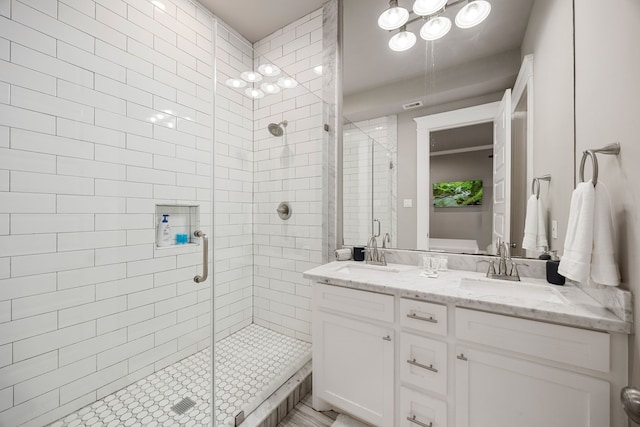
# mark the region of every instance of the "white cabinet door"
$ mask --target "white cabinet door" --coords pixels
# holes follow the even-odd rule
[[[392,326],[385,327],[331,314],[319,310],[314,313],[313,325],[314,331],[314,378],[313,393],[321,399],[354,416],[377,426],[384,427],[393,425],[394,391],[394,335]]]
[[[455,427],[607,427],[610,422],[610,386],[606,381],[567,371],[511,357],[502,356],[488,352],[459,346],[456,352]]]

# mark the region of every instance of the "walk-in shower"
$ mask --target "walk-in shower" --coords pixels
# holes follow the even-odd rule
[[[168,10],[144,15],[137,7],[153,13],[151,2],[130,3],[118,19],[128,25],[107,30],[100,21],[108,6],[93,9],[54,0],[46,4],[15,2],[0,42],[0,66],[12,72],[0,73],[0,86],[12,94],[1,100],[0,157],[9,160],[0,163],[0,426],[32,427],[123,426],[144,427],[159,426],[228,427],[269,414],[258,407],[269,395],[288,397],[301,368],[308,384],[311,352],[311,286],[301,273],[322,263],[325,246],[324,220],[317,212],[323,201],[323,137],[322,78],[311,70],[322,61],[323,43],[299,43],[323,34],[323,9],[318,9],[253,46],[191,0],[164,2]],[[281,74],[263,76],[263,83],[288,82],[276,93],[265,93],[260,99],[228,82],[267,63],[275,65]],[[297,212],[283,224],[275,209],[283,199]],[[195,231],[201,229],[211,242],[206,254],[204,237]],[[287,144],[278,144],[272,135],[290,138]],[[269,48],[279,42],[281,57]],[[151,26],[138,27],[142,15]]]
[[[284,132],[284,130],[287,126],[289,121],[285,120],[281,122],[276,124],[277,123],[271,123],[268,125],[268,129],[270,133],[274,136],[279,137],[283,136]]]

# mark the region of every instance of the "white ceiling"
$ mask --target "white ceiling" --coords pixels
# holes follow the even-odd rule
[[[251,42],[253,43],[271,34],[277,30],[298,19],[320,8],[326,0],[198,0],[203,5]]]

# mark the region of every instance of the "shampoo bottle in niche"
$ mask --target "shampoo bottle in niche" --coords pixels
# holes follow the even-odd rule
[[[161,247],[166,246],[170,246],[172,242],[172,237],[171,228],[168,221],[169,214],[162,214],[163,218],[161,222],[158,223],[157,230],[157,245]]]

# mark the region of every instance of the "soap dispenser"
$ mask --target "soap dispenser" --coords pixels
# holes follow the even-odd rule
[[[157,244],[159,247],[170,246],[172,242],[172,237],[171,228],[169,224],[168,219],[169,215],[164,213],[162,221],[158,223],[157,230]]]

